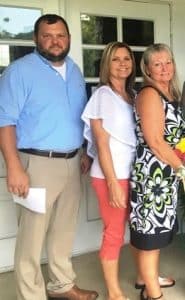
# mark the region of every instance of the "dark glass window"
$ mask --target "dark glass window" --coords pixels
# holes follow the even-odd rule
[[[29,53],[33,52],[34,47],[28,46],[10,46],[10,60],[12,61],[25,55]]]
[[[27,54],[32,52],[34,48],[33,46],[16,46],[4,45],[0,45],[0,75],[9,63],[10,63],[16,59],[21,57]]]
[[[95,45],[97,44],[101,45],[102,44],[106,44],[112,41],[116,41],[117,39],[117,19],[112,17],[102,17],[89,15],[85,14],[81,14],[81,21],[82,39],[82,43],[85,44],[91,44]]]
[[[141,82],[135,82],[134,89],[137,91],[135,92],[139,92],[141,88],[143,83]]]
[[[138,52],[135,51],[133,52],[134,54],[136,65],[136,77],[138,77],[142,76],[140,68],[140,63],[143,52],[137,51]]]
[[[153,43],[154,43],[154,22],[152,21],[142,20],[126,19],[122,19],[122,30],[123,34],[122,39],[128,44],[132,46],[147,46]]]
[[[86,82],[86,87],[87,95],[88,99],[89,99],[93,92],[96,88],[97,87],[97,83],[93,82],[94,83],[90,82]]]
[[[83,52],[83,66],[84,76],[87,77],[99,77],[100,62],[103,50],[88,49],[84,49]]]

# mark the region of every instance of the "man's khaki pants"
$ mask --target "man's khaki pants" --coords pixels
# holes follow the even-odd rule
[[[17,300],[47,300],[44,282],[40,266],[40,259],[44,241],[46,241],[46,248],[48,257],[49,277],[48,290],[60,292],[64,292],[70,289],[74,284],[75,275],[72,266],[70,257],[72,249],[79,205],[79,201],[81,197],[80,166],[79,153],[72,159],[54,158],[48,158],[29,154],[21,153],[21,159],[30,177],[30,187],[46,188],[46,206],[47,204],[46,214],[40,214],[31,211],[18,205],[18,224],[19,224],[16,244],[15,257],[15,271]]]

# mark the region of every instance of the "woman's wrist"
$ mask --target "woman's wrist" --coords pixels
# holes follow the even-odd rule
[[[115,177],[107,179],[107,186],[110,187],[115,183],[117,183],[117,179],[118,178]]]
[[[179,166],[176,170],[176,176],[180,178],[185,178],[185,167],[183,164]]]

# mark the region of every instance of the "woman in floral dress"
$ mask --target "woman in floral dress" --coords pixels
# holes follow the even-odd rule
[[[185,133],[185,123],[183,119],[179,101],[180,95],[177,83],[176,68],[173,56],[168,46],[161,44],[154,44],[147,49],[144,53],[141,62],[141,67],[144,79],[145,85],[140,91],[136,100],[135,111],[137,143],[136,154],[131,179],[132,193],[130,221],[131,233],[131,244],[137,254],[138,267],[145,284],[145,289],[141,290],[140,300],[149,299],[163,299],[163,297],[159,283],[158,276],[160,248],[167,246],[172,240],[177,228],[176,208],[177,204],[177,193],[179,181],[177,173],[181,176],[184,168],[180,159],[176,154],[174,150],[175,146]]]

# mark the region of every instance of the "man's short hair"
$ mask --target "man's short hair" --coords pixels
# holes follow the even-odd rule
[[[43,15],[36,20],[34,27],[34,35],[36,36],[38,35],[39,27],[41,22],[44,22],[48,24],[54,24],[59,21],[63,23],[65,25],[68,35],[70,35],[69,30],[68,24],[67,23],[64,18],[58,15],[54,14],[46,14],[44,15]]]

